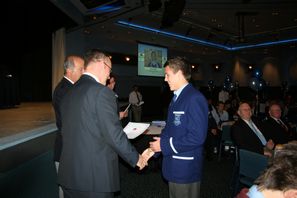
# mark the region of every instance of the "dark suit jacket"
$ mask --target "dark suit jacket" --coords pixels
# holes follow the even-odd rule
[[[288,131],[285,130],[277,121],[270,117],[263,122],[265,130],[265,132],[263,135],[264,135],[266,139],[272,139],[275,144],[282,144],[289,143],[287,142],[293,139],[290,136],[291,129],[290,129],[289,125],[286,124],[287,128],[288,126]]]
[[[52,104],[54,108],[56,120],[56,125],[58,129],[56,136],[54,148],[54,161],[60,162],[59,161],[62,149],[62,144],[61,125],[62,127],[61,120],[61,106],[60,108],[61,102],[62,100],[65,95],[70,89],[73,85],[70,81],[63,77],[59,83],[56,87],[53,94]]]
[[[240,149],[245,149],[254,152],[262,154],[264,154],[264,147],[261,142],[257,135],[255,134],[245,121],[240,118],[232,125],[231,130],[231,136],[234,142],[238,147]],[[259,130],[263,133],[263,127],[262,127],[260,122],[253,118],[252,120]]]
[[[84,74],[65,97],[62,102],[62,126],[63,148],[61,156],[58,177],[58,183],[64,187],[74,190],[89,192],[112,192],[120,190],[118,159],[118,154],[127,162],[132,166],[135,166],[138,160],[138,154],[133,146],[132,146],[122,128],[117,111],[116,100],[114,93],[108,88],[99,83],[92,77]]]

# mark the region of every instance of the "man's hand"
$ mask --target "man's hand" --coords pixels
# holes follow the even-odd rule
[[[148,166],[148,161],[154,154],[154,152],[149,148],[146,149],[146,151],[145,149],[141,155],[139,155],[139,159],[137,163],[137,165],[141,171],[145,166]]]
[[[274,144],[273,140],[269,139],[269,140],[266,145],[267,148],[271,150],[273,150],[274,146]]]
[[[119,112],[119,114],[120,120],[128,116],[128,111],[123,111]]]
[[[160,139],[162,138],[158,137],[154,137],[152,138],[156,141],[148,143],[150,144],[150,147],[153,152],[160,152],[161,150],[160,143]]]
[[[211,133],[214,135],[217,135],[217,129],[211,129]]]
[[[154,154],[154,150],[153,152],[151,148],[147,148],[147,149],[143,151],[142,155],[147,162]]]
[[[139,155],[139,158],[137,164],[136,164],[139,168],[141,171],[147,164],[147,160],[141,155]]]

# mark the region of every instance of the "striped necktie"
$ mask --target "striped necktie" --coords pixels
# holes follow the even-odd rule
[[[175,93],[172,99],[173,102],[175,102],[177,98],[177,95]]]
[[[249,125],[252,130],[257,136],[259,138],[263,145],[266,145],[267,142],[265,138],[262,133],[258,130],[252,121],[251,119],[249,122],[248,120]]]
[[[281,126],[281,127],[287,131],[288,129],[286,125],[279,119],[277,121]]]

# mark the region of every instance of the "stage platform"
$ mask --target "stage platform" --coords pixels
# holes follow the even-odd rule
[[[20,103],[22,104],[13,108],[5,109],[0,109],[0,138],[6,137],[34,129],[45,126],[49,124],[55,123],[55,117],[51,102],[38,102],[34,103]]]
[[[0,173],[10,170],[29,160],[53,148],[56,130],[54,110],[53,110],[51,102],[38,102],[34,103],[23,103],[20,105],[13,108],[5,109],[0,109]]]

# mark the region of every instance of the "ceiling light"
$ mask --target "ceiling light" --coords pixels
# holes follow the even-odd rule
[[[125,59],[128,63],[130,61],[130,57],[126,56]]]
[[[220,71],[221,69],[221,65],[219,64],[213,64],[213,69],[216,71]]]
[[[248,66],[248,70],[250,71],[254,69],[254,65],[250,64]]]
[[[116,22],[116,24],[129,28],[155,33],[159,35],[164,36],[173,37],[173,38],[182,40],[202,45],[207,46],[213,47],[230,51],[234,51],[239,50],[251,48],[264,47],[275,45],[292,43],[296,43],[297,42],[297,38],[293,38],[284,40],[275,41],[259,43],[246,45],[229,46],[205,40],[192,37],[186,36],[179,34],[162,30],[156,28],[152,28],[147,26],[140,25],[133,23],[120,20]]]

